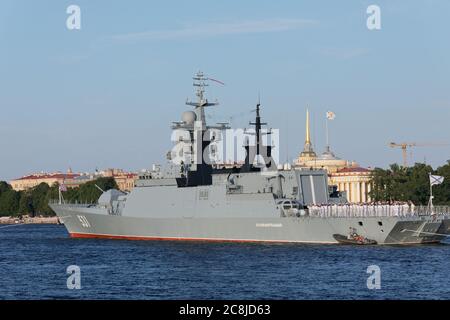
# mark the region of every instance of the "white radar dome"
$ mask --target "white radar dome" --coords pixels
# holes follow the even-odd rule
[[[185,111],[187,112],[183,112],[182,117],[182,121],[186,123],[187,124],[193,124],[196,120],[196,116],[195,112],[191,111]]]

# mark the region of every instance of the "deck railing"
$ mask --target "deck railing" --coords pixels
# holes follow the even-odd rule
[[[320,205],[318,206],[312,205],[308,207],[308,213],[310,216],[327,217],[375,217],[398,216],[404,217],[411,216],[425,216],[433,214],[438,215],[450,215],[450,206],[433,206],[432,211],[429,206],[390,205],[380,205],[368,204],[366,205],[352,204],[346,205]]]
[[[63,199],[62,204],[66,204],[78,206],[82,206],[93,205],[97,204],[97,202],[77,201],[77,200],[70,201],[72,200],[64,200]],[[50,199],[49,202],[49,204],[59,204],[60,202],[60,200],[58,199]]]

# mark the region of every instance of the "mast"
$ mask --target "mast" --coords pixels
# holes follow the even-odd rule
[[[202,71],[198,71],[193,77],[194,83],[193,81],[193,86],[197,88],[196,91],[197,101],[195,102],[187,100],[185,105],[195,106],[195,111],[197,115],[197,119],[201,121],[202,129],[205,130],[206,128],[206,123],[205,112],[204,108],[207,107],[214,106],[219,104],[217,101],[213,102],[209,102],[207,98],[206,99],[204,95],[205,91],[205,87],[209,86],[207,82],[209,80]]]
[[[256,155],[260,155],[260,149],[262,137],[261,128],[262,125],[267,125],[267,123],[263,123],[261,122],[260,111],[260,102],[258,101],[256,108],[256,117],[255,122],[251,122],[248,124],[256,126],[255,127],[256,143]]]
[[[255,135],[255,139],[256,145],[251,147],[248,145],[245,146],[246,152],[246,158],[244,167],[244,171],[246,170],[251,171],[256,169],[259,170],[265,167],[267,168],[272,167],[272,168],[276,165],[271,156],[271,152],[272,146],[268,145],[267,146],[263,145],[262,140],[262,134],[268,135],[272,134],[271,130],[268,132],[263,133],[261,129],[263,125],[268,125],[264,122],[261,122],[260,109],[260,101],[258,101],[256,108],[256,115],[255,122],[249,122],[249,124],[255,126],[255,132],[248,132],[247,134]]]
[[[182,116],[182,121],[174,122],[172,126],[173,130],[186,130],[189,134],[189,138],[183,141],[184,146],[189,147],[188,158],[185,164],[183,161],[183,177],[176,178],[178,187],[186,187],[202,185],[210,185],[212,182],[212,172],[213,168],[210,162],[206,161],[205,156],[205,150],[209,153],[208,149],[211,143],[208,130],[213,129],[228,129],[227,123],[221,123],[215,126],[208,126],[206,122],[205,111],[205,107],[215,106],[219,104],[217,101],[213,102],[209,102],[205,95],[205,89],[208,85],[208,79],[203,72],[199,71],[193,76],[193,85],[196,89],[196,101],[187,100],[186,105],[195,107],[193,112],[191,111],[184,112]],[[186,154],[183,150],[182,155]]]

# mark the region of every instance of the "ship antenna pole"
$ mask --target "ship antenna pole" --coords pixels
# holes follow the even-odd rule
[[[63,203],[65,203],[65,201],[63,197],[62,190],[62,186],[66,187],[64,185],[65,180],[63,180],[62,185],[58,185],[58,189],[59,201],[60,206]]]
[[[286,117],[286,163],[289,163],[289,117]]]
[[[96,184],[95,183],[95,187],[98,189],[103,193],[106,192]]]
[[[430,212],[432,216],[434,214],[433,203],[433,198],[432,187],[433,185],[431,181],[431,173],[429,173],[430,189],[430,195],[429,202]]]
[[[208,85],[207,81],[211,78],[205,77],[203,72],[199,71],[194,75],[193,79],[194,81],[193,86],[197,88],[196,90],[197,102],[187,100],[186,103],[188,105],[194,106],[197,114],[198,120],[199,118],[202,124],[202,129],[205,130],[206,128],[205,107],[208,107],[218,105],[218,102],[209,102],[205,97],[204,92],[205,94],[205,89]]]

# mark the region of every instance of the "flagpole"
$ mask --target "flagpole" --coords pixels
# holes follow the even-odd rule
[[[431,172],[429,173],[430,187],[430,196],[429,203],[431,214],[432,215],[434,215],[433,199],[434,197],[432,191],[433,184],[434,185],[438,185],[444,182],[444,176],[440,176],[434,175],[433,176]]]
[[[60,206],[63,202],[65,203],[62,193],[62,188],[66,188],[64,182],[65,184],[65,180],[63,180],[62,185],[61,183],[58,187],[59,195],[59,202]],[[63,190],[67,191],[66,189]]]
[[[329,120],[334,120],[335,114],[333,112],[329,111],[327,111],[326,116],[326,120],[325,118],[326,124],[326,146],[327,152],[330,152],[329,135]]]
[[[62,187],[58,186],[59,196],[59,203],[61,206],[62,202],[62,195],[61,188]]]
[[[433,215],[434,212],[433,207],[433,203],[432,199],[433,201],[432,187],[433,185],[431,179],[431,173],[429,173],[430,189],[430,196],[429,203],[431,215]]]

